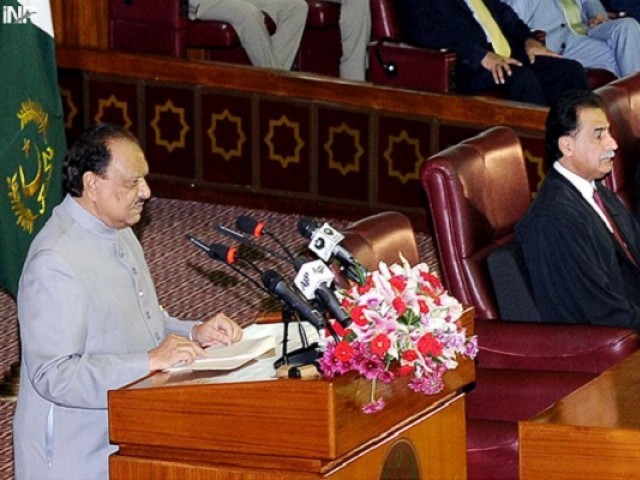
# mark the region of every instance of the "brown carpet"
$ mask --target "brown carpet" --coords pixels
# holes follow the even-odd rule
[[[167,199],[152,199],[148,203],[138,231],[158,292],[161,303],[172,315],[183,318],[201,318],[211,313],[223,310],[242,324],[251,322],[258,312],[269,310],[278,308],[265,294],[220,263],[212,260],[186,240],[186,234],[191,233],[207,243],[222,243],[228,245],[233,243],[214,229],[218,223],[234,228],[235,219],[240,215],[249,215],[266,222],[266,228],[280,239],[297,254],[306,251],[306,240],[298,234],[296,226],[300,217],[273,212]],[[4,291],[0,290],[0,375],[8,370],[10,365],[19,359],[18,334],[15,301]],[[0,401],[0,480],[9,480],[13,479],[11,424],[15,406],[12,402]],[[274,261],[255,251],[246,253],[264,269],[273,268],[287,278],[293,278],[293,268],[279,261]],[[427,235],[416,233],[422,258],[435,270],[439,269],[432,239]],[[347,226],[349,222],[315,218],[317,222],[328,220],[338,231]],[[278,248],[264,239],[259,242],[265,246]]]

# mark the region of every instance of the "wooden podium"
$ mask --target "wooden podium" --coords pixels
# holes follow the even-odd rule
[[[590,382],[576,390],[530,420],[519,422],[520,477],[524,480],[560,478],[570,480],[632,479],[640,477],[640,406],[638,402],[640,395],[640,351],[634,353]]]
[[[284,379],[237,383],[207,383],[213,372],[195,372],[179,374],[157,374],[109,393],[109,421],[111,442],[119,445],[119,451],[110,457],[110,480],[161,479],[200,480],[208,479],[297,480],[328,478],[344,480],[373,479],[466,479],[466,445],[464,399],[461,389],[475,379],[474,361],[463,359],[456,370],[445,375],[445,390],[438,395],[427,396],[408,390],[406,377],[387,385],[378,384],[378,392],[385,397],[386,407],[378,413],[368,415],[361,413],[360,406],[370,400],[371,383],[351,374],[334,380],[318,379],[312,380]],[[473,334],[473,311],[468,309],[462,318],[469,334]]]

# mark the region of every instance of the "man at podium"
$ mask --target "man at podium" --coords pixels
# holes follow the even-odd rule
[[[107,393],[149,373],[181,363],[190,363],[205,352],[202,347],[218,343],[231,343],[241,339],[242,331],[237,324],[221,313],[203,322],[181,321],[170,316],[161,308],[141,246],[130,227],[140,220],[144,204],[151,194],[145,179],[149,168],[137,140],[126,130],[117,126],[104,124],[90,127],[68,152],[63,169],[63,180],[67,195],[32,243],[22,272],[17,299],[22,351],[20,388],[14,423],[15,479],[104,480],[108,479],[108,456],[116,449],[108,444]]]

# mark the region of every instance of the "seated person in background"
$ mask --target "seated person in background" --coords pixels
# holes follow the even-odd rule
[[[516,226],[516,240],[522,248],[536,303],[542,318],[549,322],[599,324],[640,329],[640,223],[615,195],[598,181],[611,172],[617,144],[609,132],[609,124],[600,98],[590,92],[570,92],[550,108],[546,124],[546,142],[547,158],[554,162],[528,212]]]
[[[410,43],[423,47],[446,48],[453,49],[457,53],[456,78],[456,89],[462,93],[475,93],[497,88],[508,93],[509,99],[543,105],[554,102],[563,91],[571,89],[589,89],[584,70],[577,62],[562,58],[549,50],[535,39],[529,28],[518,17],[510,7],[498,0],[397,0],[397,6],[401,25]]]
[[[13,426],[15,473],[16,479],[108,480],[108,456],[116,450],[109,443],[107,411],[107,393],[150,373],[183,362],[188,364],[204,353],[202,346],[238,341],[242,335],[240,327],[222,313],[205,322],[181,321],[171,317],[161,308],[141,246],[131,228],[140,220],[144,204],[151,194],[145,178],[149,170],[145,157],[136,140],[126,129],[111,125],[98,125],[89,128],[68,152],[63,169],[63,180],[67,195],[32,242],[20,279],[17,300],[21,342],[20,388]]]
[[[608,70],[620,78],[640,71],[640,24],[632,18],[624,18],[611,21],[599,0],[503,0],[511,6],[522,20],[532,29],[546,31],[546,44],[549,49],[566,57],[578,61],[586,68],[598,68]]]
[[[602,4],[606,7],[608,11],[617,12],[623,12],[632,17],[638,21],[640,21],[640,0],[603,0]]]
[[[306,23],[308,10],[308,6],[305,0],[189,0],[189,17],[193,19],[221,21],[231,24],[236,31],[241,44],[246,51],[251,63],[255,66],[276,69],[290,70],[294,62]],[[276,32],[271,36],[265,25],[263,12],[267,13],[276,24]]]
[[[340,66],[340,77],[349,80],[357,80],[364,81],[366,69],[366,50],[370,37],[371,25],[370,0],[327,0],[341,4],[340,22],[340,27],[342,42],[342,56]]]

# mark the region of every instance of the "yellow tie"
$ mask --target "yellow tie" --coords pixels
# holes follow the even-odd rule
[[[565,18],[570,29],[575,33],[579,35],[587,35],[587,27],[582,20],[581,10],[575,0],[558,0],[563,10]]]
[[[482,0],[468,0],[475,13],[477,18],[486,31],[491,41],[495,53],[505,57],[510,57],[511,54],[511,50],[508,42],[500,28]]]

